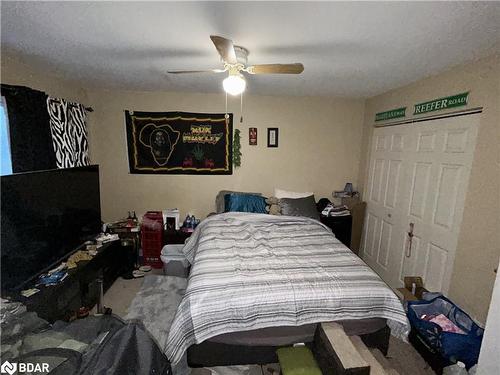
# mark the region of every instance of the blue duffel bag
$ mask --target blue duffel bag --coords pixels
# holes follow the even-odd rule
[[[471,319],[469,315],[459,308],[451,301],[443,296],[439,296],[431,300],[408,301],[408,318],[412,327],[431,349],[439,353],[444,358],[451,362],[461,361],[465,364],[467,369],[477,364],[484,330],[480,327]],[[439,325],[433,322],[421,319],[422,315],[436,315],[443,314],[458,327],[466,333],[464,334],[443,331]]]

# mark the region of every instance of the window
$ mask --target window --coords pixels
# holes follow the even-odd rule
[[[5,101],[3,97],[1,97],[0,104],[0,175],[5,175],[12,174],[12,166],[9,136],[8,117],[6,105]]]

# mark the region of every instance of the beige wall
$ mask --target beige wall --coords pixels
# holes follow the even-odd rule
[[[364,152],[361,161],[359,181],[362,186],[367,178],[367,164],[375,113],[405,106],[407,107],[407,117],[412,118],[413,104],[444,96],[470,91],[468,104],[466,108],[483,107],[473,164],[472,168],[451,282],[449,297],[468,311],[480,322],[485,322],[495,277],[494,271],[500,256],[500,99],[500,59],[498,55],[478,62],[455,68],[443,73],[366,100],[363,145]]]
[[[112,220],[125,216],[127,210],[136,210],[139,215],[147,210],[177,207],[183,216],[189,212],[202,217],[214,210],[214,200],[217,192],[224,189],[261,192],[271,196],[275,187],[299,191],[313,191],[317,197],[330,196],[333,190],[342,188],[347,180],[357,183],[361,146],[364,101],[308,97],[300,98],[268,97],[247,95],[244,99],[244,125],[235,122],[235,127],[241,129],[242,139],[242,166],[235,169],[233,175],[213,176],[171,175],[135,175],[129,173],[124,118],[124,110],[155,111],[224,112],[224,95],[220,94],[192,94],[184,93],[87,90],[89,102],[95,110],[89,121],[91,153],[92,160],[101,166],[101,189],[103,219]],[[279,127],[279,148],[267,148],[267,127]],[[248,146],[248,127],[258,127],[258,146]],[[239,118],[239,100],[233,99],[229,104],[229,110],[235,112],[235,118]]]
[[[1,82],[5,84],[20,85],[46,92],[49,96],[59,97],[86,104],[86,92],[79,83],[63,78],[55,73],[34,67],[30,64],[26,63],[21,57],[10,55],[2,51],[1,58],[1,65],[0,76]]]

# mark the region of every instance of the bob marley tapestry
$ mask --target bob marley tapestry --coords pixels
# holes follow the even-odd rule
[[[177,112],[133,112],[125,111],[129,161],[130,173],[139,174],[232,174],[232,123],[233,117],[231,113],[226,123],[225,114],[212,114]]]

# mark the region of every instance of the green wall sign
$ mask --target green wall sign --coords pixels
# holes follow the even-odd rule
[[[455,107],[464,106],[467,104],[468,96],[468,92],[452,96],[440,98],[425,102],[414,105],[414,115],[416,115],[434,111],[442,110]]]
[[[375,117],[375,121],[383,121],[396,118],[405,117],[406,106],[401,108],[395,109],[378,113],[377,113]]]

